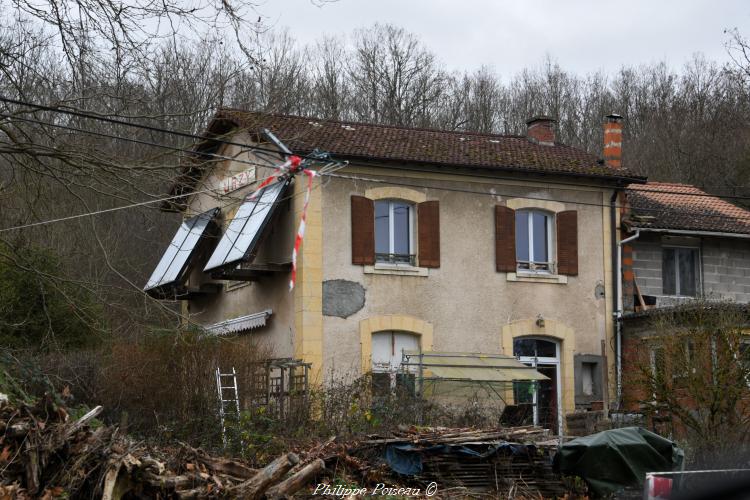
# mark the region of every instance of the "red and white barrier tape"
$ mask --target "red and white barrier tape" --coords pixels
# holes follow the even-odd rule
[[[303,169],[302,173],[306,175],[308,179],[306,190],[304,203],[299,226],[295,240],[292,257],[292,267],[290,283],[289,282],[290,291],[294,289],[296,280],[297,258],[304,236],[306,227],[306,219],[308,206],[313,183],[313,179],[316,175],[315,171],[308,169]]]
[[[301,158],[297,156],[290,156],[286,162],[276,168],[274,173],[262,181],[253,193],[249,194],[246,200],[251,201],[259,194],[261,190],[276,180],[282,175],[302,173],[307,176],[308,180],[306,190],[304,203],[299,226],[295,240],[292,256],[292,265],[291,278],[289,283],[290,291],[294,289],[296,280],[297,258],[305,234],[307,210],[313,183],[313,179],[316,175],[315,171],[301,168]]]
[[[259,194],[261,190],[286,173],[296,173],[299,169],[301,162],[301,158],[297,156],[290,156],[288,160],[284,163],[275,168],[275,172],[261,182],[261,183],[247,198],[248,201],[252,200]]]

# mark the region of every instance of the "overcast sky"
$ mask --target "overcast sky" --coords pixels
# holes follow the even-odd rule
[[[491,66],[502,76],[509,76],[526,67],[539,65],[548,53],[565,69],[580,73],[598,70],[615,71],[621,66],[664,61],[678,68],[695,52],[703,52],[709,59],[727,61],[724,29],[737,27],[750,38],[750,0],[632,0],[616,2],[603,0],[430,0],[342,0],[317,6],[315,0],[268,0],[258,8],[275,27],[287,27],[299,42],[312,42],[322,34],[350,35],[353,29],[368,26],[376,22],[396,24],[419,36],[449,69],[472,70],[483,64]]]

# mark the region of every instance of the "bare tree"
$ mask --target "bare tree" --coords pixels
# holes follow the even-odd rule
[[[735,304],[704,301],[690,304],[679,309],[661,313],[653,323],[653,335],[640,341],[633,339],[634,346],[628,360],[630,369],[626,376],[628,387],[636,388],[632,397],[649,417],[668,423],[670,433],[686,441],[694,465],[701,467],[738,466],[746,456],[750,441],[750,406],[746,403],[750,397],[750,340],[743,331],[750,319],[746,310]]]

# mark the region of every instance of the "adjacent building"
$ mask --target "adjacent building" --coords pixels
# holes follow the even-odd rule
[[[622,273],[623,305],[622,324],[623,358],[622,369],[626,376],[637,373],[638,354],[644,347],[650,349],[652,369],[659,369],[660,337],[666,329],[659,322],[669,321],[670,336],[689,331],[696,316],[696,308],[707,309],[714,302],[730,303],[731,308],[721,311],[736,310],[739,318],[745,316],[747,323],[748,343],[743,345],[738,361],[750,359],[750,241],[750,211],[732,203],[730,197],[723,199],[690,185],[654,182],[629,186],[625,192],[627,202],[622,221]],[[624,383],[626,407],[636,411],[643,395],[638,392],[643,388],[631,387]]]

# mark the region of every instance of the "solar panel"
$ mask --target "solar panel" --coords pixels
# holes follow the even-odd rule
[[[159,289],[181,282],[190,266],[190,259],[196,250],[202,238],[214,232],[216,226],[213,221],[220,211],[219,207],[210,210],[185,220],[181,225],[148,281],[144,289],[148,292],[154,292]]]
[[[205,266],[204,271],[214,270],[246,259],[253,251],[259,240],[263,230],[270,219],[285,189],[291,181],[287,179],[267,186],[251,200],[244,202],[239,208],[234,218],[230,223],[225,233]]]

